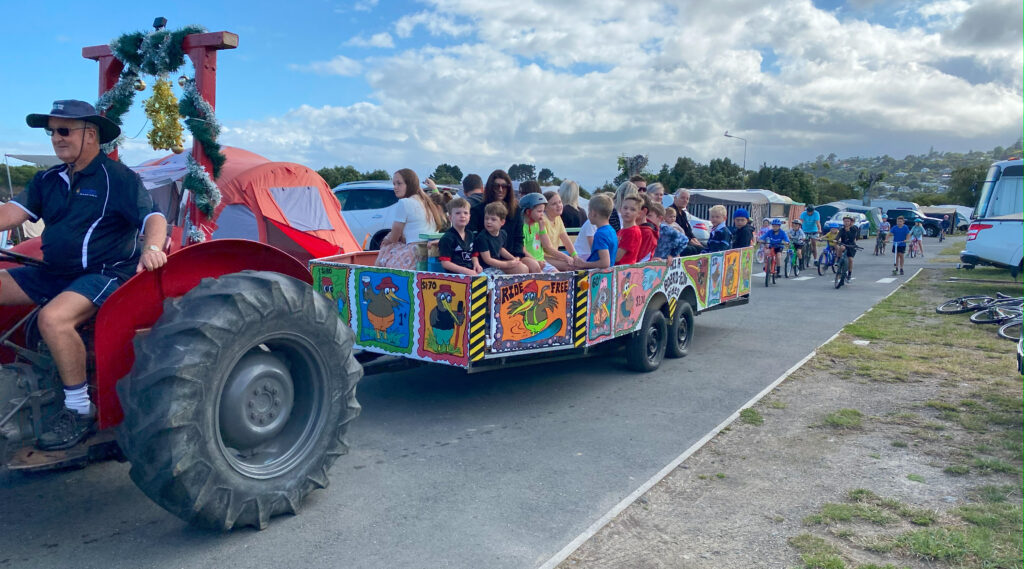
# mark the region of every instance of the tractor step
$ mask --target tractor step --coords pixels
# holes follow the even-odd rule
[[[6,466],[9,471],[43,471],[47,470],[82,467],[91,462],[120,457],[120,452],[113,429],[109,429],[99,432],[85,440],[80,444],[66,450],[44,451],[31,446],[27,446],[20,449],[13,454]]]

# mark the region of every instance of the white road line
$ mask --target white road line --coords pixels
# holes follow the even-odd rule
[[[800,277],[796,277],[790,280],[799,281],[810,280],[816,277],[808,276],[804,276]]]
[[[751,276],[754,278],[761,278],[765,276],[765,272],[762,271],[762,272],[752,274]]]
[[[751,407],[814,356],[820,348],[838,337],[845,325],[814,350],[790,368],[772,383],[742,406],[647,481],[601,517],[541,566],[537,569],[553,569],[567,558],[630,505],[679,466],[683,462],[738,418],[741,410]],[[920,273],[921,269],[919,270],[884,297],[879,302],[889,298]],[[850,322],[857,322],[863,315],[872,310],[873,306]]]
[[[876,283],[884,284],[888,284],[893,282],[897,280],[897,279],[893,277],[888,277],[890,278],[883,278],[876,281]]]

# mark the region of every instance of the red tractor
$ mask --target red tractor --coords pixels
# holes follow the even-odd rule
[[[6,352],[0,372],[0,468],[23,471],[66,467],[113,456],[131,462],[131,478],[148,497],[186,522],[223,531],[240,525],[264,528],[275,514],[295,513],[306,494],[328,484],[327,470],[347,448],[344,438],[348,425],[361,411],[354,394],[363,370],[352,354],[353,332],[339,320],[336,305],[312,288],[312,277],[304,263],[276,248],[254,241],[224,238],[174,249],[163,268],[138,274],[117,290],[81,331],[88,351],[88,383],[97,410],[98,432],[82,444],[66,451],[38,451],[32,446],[46,418],[62,408],[60,379],[33,320],[38,309],[0,308],[0,339]],[[237,46],[237,35],[221,32],[187,36],[183,46],[197,69],[196,85],[212,105],[216,50]],[[106,45],[82,50],[86,56],[101,62],[101,93],[110,87],[120,68]],[[0,263],[38,263],[38,243],[26,242],[15,252],[0,252]]]

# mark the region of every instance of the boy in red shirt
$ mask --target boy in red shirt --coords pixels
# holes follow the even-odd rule
[[[623,199],[619,212],[620,222],[620,229],[617,234],[618,240],[618,248],[615,265],[624,265],[636,263],[639,258],[639,254],[642,241],[642,232],[636,223],[641,213],[642,199],[638,196],[629,196]]]
[[[659,204],[654,202],[648,194],[640,194],[643,201],[641,212],[638,221],[638,225],[641,231],[641,242],[638,254],[638,261],[643,262],[650,261],[657,246],[659,239],[659,226],[650,219],[653,214],[659,221],[664,212],[664,208]]]

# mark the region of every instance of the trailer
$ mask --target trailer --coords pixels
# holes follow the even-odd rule
[[[639,372],[656,370],[664,357],[685,357],[693,337],[693,318],[702,312],[748,303],[755,248],[747,248],[599,269],[548,274],[477,276],[375,267],[376,251],[344,254],[309,261],[315,288],[335,304],[339,318],[353,330],[355,348],[361,351],[366,374],[381,369],[428,363],[456,367],[471,373],[512,365],[568,358],[625,344],[627,364]]]

